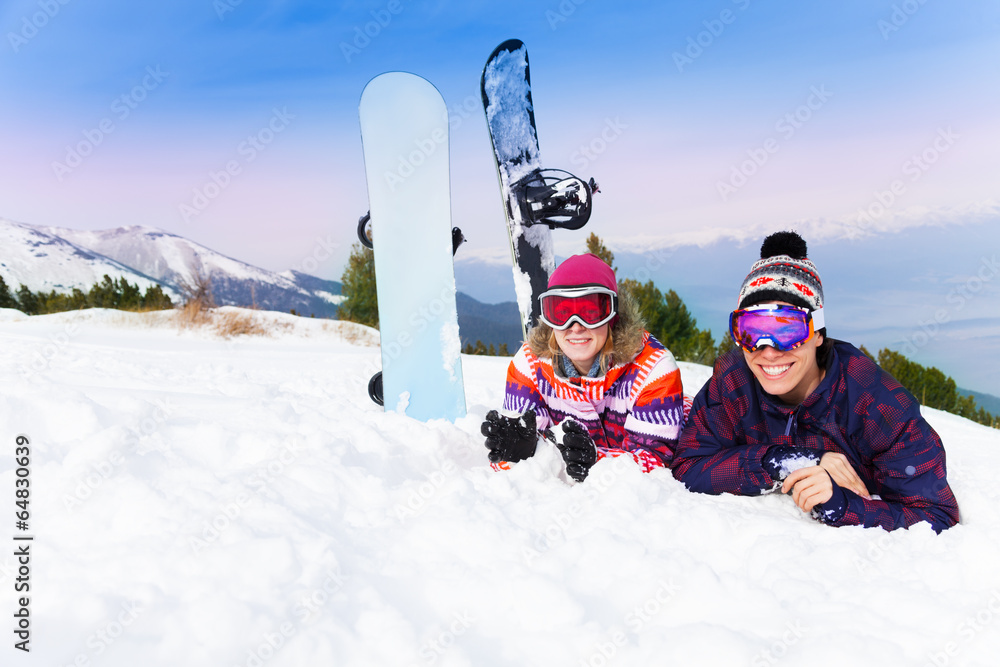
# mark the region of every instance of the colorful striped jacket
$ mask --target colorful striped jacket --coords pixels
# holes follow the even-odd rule
[[[835,497],[813,510],[813,517],[831,525],[880,526],[889,530],[928,521],[937,533],[959,521],[958,505],[946,478],[945,452],[938,435],[920,415],[918,402],[898,382],[852,345],[835,340],[828,360],[826,374],[819,387],[795,408],[787,407],[762,390],[738,349],[721,356],[716,363],[712,377],[697,394],[672,464],[674,476],[693,491],[715,494],[726,493],[753,495],[775,489],[776,482],[761,463],[774,445],[804,448],[813,452],[839,452],[845,455],[873,497],[870,501],[834,483]]]
[[[516,353],[508,368],[504,406],[505,412],[522,414],[530,408],[536,411],[538,431],[544,431],[570,416],[586,426],[597,447],[599,458],[630,453],[645,471],[669,465],[676,446],[684,416],[684,407],[680,372],[671,353],[647,332],[643,337],[641,349],[631,362],[613,365],[603,377],[568,379],[560,372],[557,376],[551,359],[537,357],[526,343]]]

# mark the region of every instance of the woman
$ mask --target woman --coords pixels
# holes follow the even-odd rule
[[[698,392],[672,464],[674,476],[695,492],[755,495],[774,490],[790,493],[798,508],[829,525],[879,526],[891,530],[927,520],[938,533],[959,520],[958,505],[946,479],[945,453],[939,437],[920,415],[918,402],[900,384],[852,345],[826,337],[822,284],[815,266],[806,256],[806,242],[793,232],[779,232],[764,239],[760,260],[753,265],[741,288],[737,310],[730,315],[730,334],[738,348],[718,358],[711,380]]]
[[[680,372],[671,353],[643,328],[635,306],[627,297],[620,300],[614,271],[594,254],[570,256],[553,273],[541,298],[540,323],[529,332],[528,339],[515,355],[508,369],[503,414],[491,410],[482,426],[491,463],[497,468],[533,456],[540,431],[558,446],[571,477],[582,482],[595,462],[606,456],[630,455],[646,470],[669,465],[684,416]]]

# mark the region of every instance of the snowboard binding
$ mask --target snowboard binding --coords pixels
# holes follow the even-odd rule
[[[369,249],[373,249],[373,245],[371,235],[371,222],[370,211],[359,218],[358,225],[358,237],[363,246]]]
[[[359,218],[358,225],[358,237],[363,246],[369,249],[373,249],[373,242],[371,236],[372,232],[371,223],[370,211]],[[457,251],[461,244],[467,241],[466,237],[458,227],[452,227],[452,233],[453,255],[457,253]]]
[[[512,185],[520,206],[522,219],[527,226],[543,224],[552,229],[558,228],[574,230],[579,229],[587,223],[591,215],[593,194],[600,191],[593,177],[587,182],[563,170],[555,169],[537,169]]]
[[[368,390],[369,396],[373,402],[380,406],[384,406],[383,383],[381,370],[371,377],[368,386]]]

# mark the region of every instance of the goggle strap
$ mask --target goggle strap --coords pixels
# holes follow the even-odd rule
[[[819,331],[825,327],[825,319],[822,307],[811,312],[811,316],[813,327],[813,331]]]
[[[569,298],[575,298],[592,294],[606,294],[616,299],[617,295],[614,291],[600,285],[590,285],[586,286],[566,287],[554,287],[540,294],[538,298],[542,299],[549,296],[561,296]]]

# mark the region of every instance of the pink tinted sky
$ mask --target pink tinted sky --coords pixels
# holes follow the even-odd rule
[[[301,267],[304,259],[324,256],[314,273],[338,279],[367,201],[356,107],[364,83],[382,71],[404,68],[436,83],[457,120],[451,136],[453,216],[469,238],[468,252],[502,253],[506,245],[500,203],[478,91],[480,68],[495,44],[516,35],[529,45],[541,153],[546,164],[597,177],[603,186],[590,229],[612,241],[809,220],[850,218],[899,181],[905,186],[888,207],[890,214],[927,206],[959,209],[994,197],[999,176],[994,148],[1000,144],[1000,90],[989,82],[988,64],[999,61],[998,6],[991,2],[929,3],[902,15],[894,2],[846,2],[835,6],[737,1],[695,7],[646,2],[624,5],[511,3],[503,13],[485,5],[412,3],[390,16],[379,2],[348,9],[309,2],[231,5],[232,12],[189,0],[137,13],[129,3],[66,4],[25,42],[18,41],[39,10],[36,2],[14,0],[0,11],[8,48],[0,60],[0,83],[8,94],[0,115],[5,134],[0,161],[0,216],[27,223],[94,229],[140,223],[178,233],[237,258],[274,270]],[[907,159],[930,149],[936,162],[914,179],[905,171]],[[90,150],[79,166],[57,177],[70,149]],[[364,28],[376,34],[362,49],[350,50]],[[950,130],[955,139],[946,146],[937,137]],[[199,192],[208,206],[193,215]],[[751,172],[743,184],[733,169]],[[723,196],[719,183],[737,184]]]

